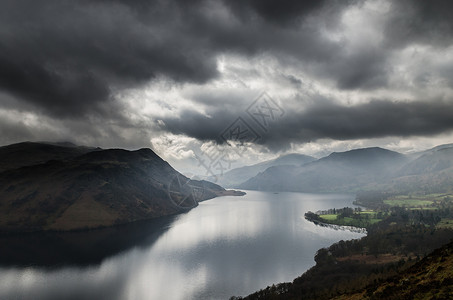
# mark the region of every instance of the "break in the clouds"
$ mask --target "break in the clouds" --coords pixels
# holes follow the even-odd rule
[[[277,120],[250,145],[251,153],[272,153],[303,148],[307,144],[318,144],[348,141],[352,144],[400,140],[414,141],[422,137],[438,142],[441,135],[446,142],[453,131],[453,19],[450,15],[453,5],[448,0],[422,1],[349,0],[345,1],[198,0],[194,1],[97,0],[91,1],[48,0],[5,0],[0,5],[0,143],[4,144],[26,140],[68,140],[79,143],[132,148],[154,144],[174,149],[175,153],[159,153],[165,156],[188,157],[192,153],[189,148],[213,142],[222,143],[220,132],[244,112],[255,98],[265,91],[285,110],[284,116]]]

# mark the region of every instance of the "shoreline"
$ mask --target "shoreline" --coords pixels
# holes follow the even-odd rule
[[[62,233],[85,232],[100,230],[103,230],[109,228],[114,228],[136,223],[144,222],[157,219],[175,216],[186,213],[198,206],[198,203],[224,196],[243,196],[247,193],[242,191],[236,190],[225,190],[223,191],[215,191],[216,196],[211,198],[206,199],[199,201],[196,206],[189,208],[183,211],[163,215],[154,217],[133,220],[125,222],[110,224],[112,225],[102,225],[94,227],[78,228],[65,230],[63,229],[47,229],[25,230],[11,230],[13,231],[0,230],[0,237],[27,235],[47,233]]]
[[[305,216],[305,219],[319,226],[326,227],[336,230],[341,230],[353,232],[358,233],[368,234],[366,228],[357,227],[344,225],[340,225],[327,223],[314,220]]]

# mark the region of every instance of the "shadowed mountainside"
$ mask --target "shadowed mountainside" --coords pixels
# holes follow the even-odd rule
[[[32,165],[7,170],[0,173],[0,230],[4,232],[23,232],[45,230],[71,230],[103,227],[178,213],[197,206],[197,202],[228,193],[222,187],[205,181],[196,181],[190,180],[173,169],[170,165],[149,149],[130,151],[118,149],[92,151],[78,156],[74,153],[81,150],[76,147],[64,147],[32,143],[28,145],[21,145],[21,151],[9,153],[5,157],[14,157],[24,163],[31,163]],[[37,151],[34,158],[33,154],[35,148],[52,150],[45,156],[45,150]],[[23,160],[19,159],[23,153],[28,153]],[[42,163],[35,164],[49,158],[52,159]],[[65,158],[58,161],[54,158]]]

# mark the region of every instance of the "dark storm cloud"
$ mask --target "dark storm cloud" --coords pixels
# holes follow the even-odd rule
[[[442,133],[453,130],[453,106],[451,102],[436,101],[424,102],[419,101],[413,102],[398,102],[379,100],[375,100],[361,105],[347,106],[325,102],[318,102],[308,108],[300,114],[289,114],[273,127],[270,135],[264,136],[264,143],[287,143],[292,141],[307,142],[322,138],[330,138],[336,140],[349,140],[365,138],[375,138],[393,136],[407,137],[414,136],[424,136]]]
[[[409,43],[423,43],[438,46],[451,45],[453,34],[453,2],[448,0],[435,0],[431,1],[417,0],[404,0],[402,1],[393,1],[392,4],[390,18],[386,25],[385,36],[391,46],[396,47],[401,47]]]
[[[278,1],[268,0],[224,0],[224,3],[232,9],[236,15],[237,15],[242,19],[249,19],[255,16],[259,16],[264,19],[275,23],[284,25],[289,24],[314,11],[320,8],[325,4],[326,0],[316,1],[305,1],[283,0]]]
[[[329,80],[341,90],[368,90],[389,88],[393,67],[388,60],[393,54],[412,43],[424,43],[442,47],[450,45],[453,34],[453,22],[450,13],[453,9],[452,1],[394,1],[385,19],[384,43],[374,43],[367,40],[350,42],[345,35],[338,40],[326,37],[326,30],[340,28],[342,12],[352,5],[362,6],[365,0],[343,1],[198,0],[194,1],[174,0],[109,0],[41,0],[3,0],[0,5],[0,101],[5,94],[23,104],[16,107],[29,112],[31,107],[38,110],[38,115],[46,114],[58,119],[95,117],[97,124],[112,123],[133,127],[122,114],[129,108],[116,106],[111,99],[124,89],[139,87],[156,78],[164,78],[177,83],[192,83],[207,84],[218,76],[217,57],[221,54],[232,54],[247,58],[272,57],[284,68],[288,65],[299,67],[309,77],[322,84]],[[449,105],[438,102],[428,103],[419,102],[401,103],[374,101],[360,106],[346,107],[324,102],[308,107],[304,113],[289,112],[261,142],[268,145],[296,141],[302,142],[325,137],[340,139],[438,133],[451,129]],[[163,129],[175,133],[181,133],[203,140],[219,140],[219,133],[239,115],[233,107],[240,99],[224,99],[220,96],[205,95],[203,99],[193,99],[194,103],[211,104],[206,116],[192,111],[187,111],[172,119],[164,119]],[[451,84],[451,67],[445,66],[431,72],[443,77]],[[296,88],[302,89],[301,82],[295,77],[287,77]],[[429,82],[429,76],[420,74],[415,80],[421,83]],[[13,100],[0,102],[1,108],[9,108]],[[436,121],[431,111],[438,113],[441,121]]]
[[[178,117],[170,118],[162,118],[163,124],[157,124],[162,130],[176,134],[182,134],[204,141],[215,141],[222,144],[221,132],[227,128],[238,116],[231,110],[213,112],[212,116],[207,116],[194,111],[187,110],[181,113]]]
[[[206,55],[201,48],[191,47],[191,41],[178,32],[181,20],[175,21],[177,11],[154,11],[148,4],[146,16],[140,15],[128,6],[120,2],[98,1],[18,1],[2,1],[0,12],[0,88],[22,99],[34,103],[55,115],[79,115],[97,109],[98,103],[108,101],[112,88],[121,88],[135,86],[159,75],[163,75],[178,81],[189,82],[203,82],[215,76],[217,71],[212,55]],[[163,18],[169,18],[162,24],[158,24]],[[158,16],[160,12],[168,15]],[[156,23],[148,24],[143,21]]]
[[[303,60],[326,61],[333,59],[332,54],[340,50],[337,45],[322,39],[314,26],[300,29],[298,24],[288,28],[288,23],[315,12],[325,5],[324,1],[303,2],[291,1],[276,2],[272,1],[123,1],[7,0],[2,2],[0,10],[0,89],[37,106],[41,110],[59,117],[83,115],[95,111],[103,112],[100,107],[111,98],[112,91],[139,85],[162,75],[178,82],[189,82],[204,83],[217,76],[216,56],[220,53],[231,51],[247,55],[253,55],[266,52],[293,56]],[[230,19],[224,20],[214,17],[213,8],[223,10],[231,15]]]
[[[396,102],[380,100],[375,100],[368,103],[352,106],[345,106],[326,101],[319,101],[310,105],[302,112],[289,111],[277,122],[271,124],[267,133],[260,131],[260,127],[249,120],[249,124],[262,136],[257,142],[264,145],[273,150],[279,150],[287,148],[291,142],[300,143],[314,141],[324,138],[328,138],[336,140],[349,140],[365,138],[374,138],[394,136],[400,137],[421,136],[443,133],[453,130],[453,103],[439,101],[425,102]],[[213,140],[221,143],[220,134],[239,116],[241,116],[241,112],[221,111],[211,111],[209,118],[201,114],[191,111],[187,111],[182,114],[183,118],[163,119],[165,125],[161,128],[176,134],[184,134],[202,140]]]

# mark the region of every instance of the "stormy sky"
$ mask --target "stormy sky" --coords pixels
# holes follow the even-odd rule
[[[217,147],[234,154],[236,164],[248,163],[292,152],[315,155],[361,147],[378,146],[404,152],[414,151],[453,141],[453,2],[446,0],[408,1],[352,0],[347,1],[193,0],[130,1],[112,0],[71,1],[67,0],[2,0],[0,4],[0,145],[24,141],[70,141],[78,144],[132,149],[150,147],[177,167],[188,170],[198,157]]]

